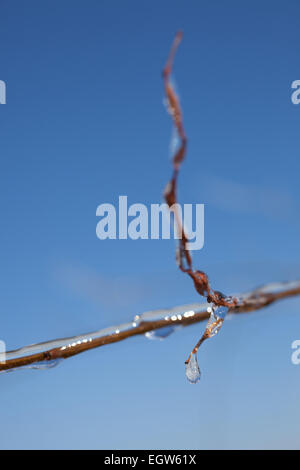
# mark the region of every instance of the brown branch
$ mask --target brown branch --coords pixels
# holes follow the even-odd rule
[[[140,335],[168,326],[187,326],[204,321],[208,320],[210,316],[208,309],[210,309],[208,302],[191,312],[187,310],[186,314],[178,315],[172,315],[173,309],[163,312],[163,317],[159,319],[145,321],[142,314],[137,324],[133,323],[119,326],[114,328],[114,333],[102,335],[100,330],[98,333],[99,337],[93,337],[95,333],[57,340],[26,347],[19,350],[7,352],[7,359],[5,363],[0,363],[0,373],[25,367],[39,368],[59,360],[68,358],[89,350],[110,344],[122,341],[133,336]],[[234,314],[239,314],[257,310],[267,306],[278,300],[298,295],[300,294],[300,281],[294,281],[285,283],[267,285],[246,294],[236,296],[237,301],[235,306],[229,309],[229,313]],[[42,350],[32,354],[29,353],[33,348]],[[60,342],[60,347],[51,347],[52,344]],[[122,331],[124,326],[129,328]]]
[[[206,297],[208,301],[218,306],[224,306],[231,307],[235,305],[235,299],[228,297],[217,291],[211,289],[207,273],[193,269],[192,260],[190,253],[187,247],[188,239],[187,235],[184,230],[177,209],[177,183],[180,167],[186,155],[187,139],[184,128],[182,112],[179,99],[170,80],[175,54],[184,34],[180,30],[176,35],[167,60],[163,73],[165,93],[168,106],[168,111],[172,118],[175,130],[180,138],[180,145],[173,157],[173,174],[165,189],[164,194],[165,199],[176,220],[179,237],[179,244],[177,256],[178,265],[180,269],[191,277],[194,283],[195,288],[200,295]]]

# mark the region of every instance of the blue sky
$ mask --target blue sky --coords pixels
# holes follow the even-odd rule
[[[96,236],[96,207],[103,202],[116,203],[119,195],[128,195],[128,203],[161,203],[163,188],[171,173],[169,150],[171,124],[163,105],[161,73],[174,34],[180,27],[186,34],[176,57],[175,76],[183,106],[189,151],[179,179],[181,203],[205,203],[205,247],[194,255],[194,265],[208,272],[213,286],[227,293],[250,289],[264,282],[300,278],[299,247],[299,131],[300,107],[291,103],[291,83],[300,78],[299,44],[299,2],[177,1],[36,1],[0,1],[0,78],[7,84],[7,105],[0,105],[1,151],[0,171],[1,191],[1,337],[10,349],[27,344],[89,331],[131,319],[137,312],[199,301],[190,280],[177,270],[174,259],[174,240],[99,240]],[[55,369],[46,371],[24,371],[1,375],[0,448],[200,448],[299,448],[299,366],[291,365],[291,343],[300,337],[300,300],[295,297],[260,312],[226,322],[219,336],[204,345],[198,359],[204,376],[198,386],[191,386],[184,377],[184,358],[202,333],[203,325],[186,328],[160,343],[140,337],[74,357]]]

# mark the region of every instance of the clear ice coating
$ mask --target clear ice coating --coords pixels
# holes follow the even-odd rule
[[[211,305],[206,310],[210,313],[210,317],[207,324],[206,328],[206,332],[210,338],[214,336],[219,332],[221,328],[225,318],[228,311],[228,307]]]
[[[206,302],[202,303],[197,303],[189,304],[173,307],[172,308],[155,310],[147,311],[141,314],[134,317],[134,321],[139,323],[143,321],[143,322],[159,320],[165,319],[167,321],[173,321],[182,319],[182,317],[190,317],[196,314],[196,312],[205,311],[209,304]]]
[[[197,358],[197,354],[192,354],[188,363],[185,364],[185,373],[187,378],[190,383],[195,384],[200,381],[201,376],[201,372],[199,367]]]
[[[290,290],[297,289],[300,287],[300,282],[299,280],[295,280],[293,281],[275,282],[264,285],[256,289],[257,293],[276,294],[283,292],[290,289]]]
[[[172,133],[170,144],[170,158],[174,158],[173,157],[180,145],[180,140],[177,129],[174,127],[173,126]]]

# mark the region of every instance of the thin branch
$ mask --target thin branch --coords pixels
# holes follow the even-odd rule
[[[208,301],[218,306],[223,306],[232,307],[235,303],[235,299],[227,297],[217,291],[211,289],[208,277],[206,273],[193,269],[192,260],[190,253],[187,247],[188,239],[179,216],[177,208],[177,183],[180,167],[186,155],[187,139],[184,128],[182,111],[179,100],[170,79],[174,60],[177,49],[183,37],[183,34],[180,30],[176,35],[166,64],[163,73],[165,93],[168,106],[168,111],[172,118],[174,126],[175,132],[177,132],[180,139],[180,145],[173,157],[173,174],[165,189],[164,193],[165,199],[170,209],[174,214],[177,224],[177,231],[180,236],[177,257],[179,268],[193,279],[196,290],[202,296],[206,297]]]
[[[167,327],[187,326],[208,320],[210,316],[211,303],[203,303],[183,306],[166,310],[151,311],[136,316],[132,322],[96,332],[69,338],[64,338],[29,346],[6,353],[6,363],[0,363],[0,373],[18,369],[23,367],[40,368],[55,366],[59,361],[92,349],[118,342],[137,335],[141,335]],[[240,314],[258,310],[267,306],[278,300],[294,296],[300,295],[300,281],[294,281],[268,284],[245,294],[235,296],[237,304],[229,309],[230,314]]]
[[[202,296],[206,297],[208,302],[212,303],[209,321],[202,336],[191,352],[185,363],[188,365],[192,357],[196,355],[201,344],[207,339],[215,335],[221,328],[228,309],[234,307],[237,303],[236,299],[225,295],[218,291],[213,290],[210,285],[209,279],[206,273],[193,268],[192,259],[188,247],[188,237],[184,229],[178,213],[177,194],[177,184],[180,167],[186,155],[187,139],[184,128],[182,111],[179,100],[170,79],[172,71],[174,59],[179,45],[184,35],[180,30],[176,35],[171,48],[163,73],[165,93],[168,106],[168,111],[172,118],[174,129],[180,140],[180,147],[174,152],[173,161],[173,174],[165,189],[164,194],[166,202],[170,210],[174,215],[179,236],[179,242],[176,259],[180,270],[189,275],[193,281],[196,291]],[[195,356],[193,363],[200,378],[200,370]]]

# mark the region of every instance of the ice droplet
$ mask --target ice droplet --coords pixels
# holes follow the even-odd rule
[[[153,340],[162,340],[164,339],[173,333],[179,327],[173,326],[166,326],[168,327],[163,327],[156,330],[155,330],[145,333],[145,337],[148,339]]]
[[[185,369],[186,376],[189,382],[193,384],[195,384],[200,381],[201,376],[201,372],[199,367],[197,358],[197,354],[192,354],[188,363],[185,364],[186,370]]]
[[[219,318],[224,320],[228,312],[228,307],[224,306],[220,306],[215,309],[214,314],[216,318]]]

